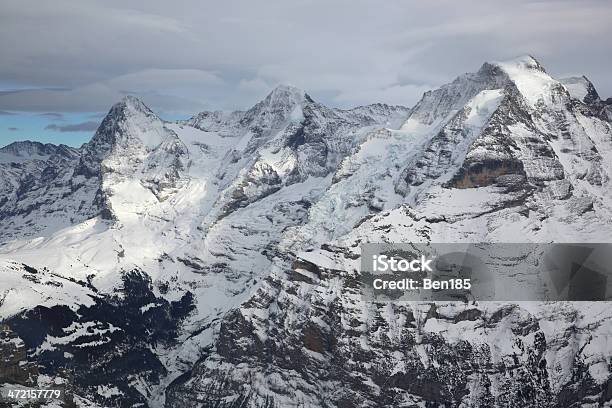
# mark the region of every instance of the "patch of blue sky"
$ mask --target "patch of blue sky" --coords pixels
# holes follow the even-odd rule
[[[63,144],[78,147],[90,140],[105,114],[104,112],[42,112],[22,112],[0,111],[0,147],[4,146],[16,141],[32,140],[44,143]],[[169,114],[163,116],[163,120],[174,121],[188,118],[189,116]]]
[[[95,132],[95,124],[99,124],[103,117],[103,113],[88,112],[80,113],[52,112],[45,113],[31,112],[21,112],[1,111],[0,116],[0,146],[4,146],[16,141],[30,140],[45,143],[62,144],[77,147],[90,140]]]

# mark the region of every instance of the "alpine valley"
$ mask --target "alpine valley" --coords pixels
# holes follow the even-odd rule
[[[590,407],[612,406],[612,308],[608,302],[367,302],[358,291],[360,243],[373,242],[610,242],[612,237],[612,100],[602,100],[586,77],[555,79],[530,55],[509,61],[486,63],[479,69],[425,94],[413,108],[376,104],[343,110],[325,107],[297,88],[281,85],[248,111],[200,113],[185,121],[165,122],[139,100],[129,96],[112,107],[91,140],[80,148],[31,142],[17,142],[0,149],[0,388],[64,388],[63,400],[41,402],[38,406],[121,407]]]

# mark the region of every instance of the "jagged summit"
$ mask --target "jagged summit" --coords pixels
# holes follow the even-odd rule
[[[110,138],[113,139],[120,135],[124,137],[131,136],[137,139],[141,139],[144,144],[153,145],[159,144],[160,140],[159,135],[149,136],[145,131],[152,127],[159,128],[163,121],[147,106],[138,98],[131,95],[127,95],[120,101],[111,107],[108,113],[103,120],[92,140],[93,143],[96,139],[102,138],[106,140]]]
[[[276,129],[281,127],[288,121],[292,119],[297,119],[303,116],[303,108],[308,104],[314,102],[304,91],[294,87],[285,85],[280,85],[271,91],[266,97],[244,113],[240,121],[241,126],[250,128],[254,133],[259,134],[263,128]]]
[[[89,142],[83,145],[80,163],[74,174],[90,177],[100,177],[100,163],[107,158],[114,150],[119,156],[129,150],[150,150],[156,148],[167,138],[169,133],[164,126],[164,122],[139,99],[133,96],[128,95],[119,102],[112,106]]]
[[[0,151],[8,153],[9,152],[16,154],[18,154],[23,151],[26,150],[30,151],[34,149],[38,150],[45,148],[45,144],[35,141],[25,140],[27,141],[19,141],[13,142],[7,145],[0,148]]]
[[[261,101],[246,112],[246,116],[250,116],[255,114],[259,114],[266,112],[273,114],[279,111],[285,112],[302,105],[307,101],[312,102],[311,98],[302,89],[287,85],[278,85]]]
[[[107,116],[131,116],[139,114],[143,114],[147,116],[151,116],[158,117],[155,113],[138,98],[132,95],[125,95],[121,100],[111,107]]]
[[[588,80],[569,81],[567,85],[562,80],[558,80],[549,75],[539,61],[530,55],[524,55],[513,59],[502,61],[485,62],[478,71],[461,75],[450,83],[446,84],[435,90],[425,92],[422,98],[413,109],[412,117],[422,123],[429,125],[460,108],[482,91],[495,89],[504,90],[504,94],[512,95],[532,106],[543,104],[551,106],[567,99],[566,87],[571,95],[584,102],[594,101],[598,98],[594,89]],[[588,100],[583,99],[589,93]]]
[[[35,155],[42,156],[66,152],[75,151],[77,150],[63,144],[57,145],[49,143],[44,143],[26,140],[27,141],[17,141],[0,148],[0,152],[14,155],[20,157],[27,157]]]
[[[271,104],[278,103],[284,103],[290,101],[301,102],[307,95],[304,90],[290,85],[280,84],[273,89],[266,97],[264,101]]]
[[[559,80],[564,86],[568,91],[572,97],[586,103],[593,103],[599,101],[600,97],[592,83],[586,76],[582,75],[583,76],[577,76],[562,78]]]
[[[307,102],[312,102],[312,99],[301,89],[288,85],[278,85],[264,98],[246,111],[205,111],[198,113],[183,123],[205,131],[216,131],[225,134],[235,134],[246,128],[254,127],[259,128],[267,126],[267,123],[273,123],[278,125],[287,120],[289,116],[297,107],[301,107]]]
[[[46,144],[34,141],[19,141],[0,148],[0,163],[18,163],[33,160],[46,160],[51,157],[56,156],[69,159],[78,157],[79,150],[62,144],[56,145],[48,143]]]

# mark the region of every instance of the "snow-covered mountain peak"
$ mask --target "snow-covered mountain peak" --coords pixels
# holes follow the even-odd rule
[[[559,81],[555,80],[547,73],[542,65],[532,56],[526,55],[510,60],[492,63],[492,65],[499,67],[508,77],[529,104],[534,105],[541,103],[549,104],[555,101],[560,94],[561,88]]]
[[[242,123],[255,128],[277,128],[289,120],[294,119],[299,119],[302,115],[302,108],[308,102],[313,102],[310,98],[304,91],[294,87],[285,85],[280,85],[270,92],[265,98],[250,109],[245,114]]]
[[[500,67],[505,70],[513,71],[513,72],[518,70],[523,71],[537,71],[545,73],[546,72],[544,68],[533,56],[529,55],[524,55],[511,59],[503,61],[495,61],[490,64],[496,65]]]
[[[413,133],[431,132],[435,128],[444,123],[465,106],[473,98],[483,90],[504,89],[511,83],[509,77],[499,65],[485,62],[477,72],[460,75],[450,83],[444,85],[437,89],[425,92],[422,98],[414,107],[402,128]]]
[[[301,89],[287,85],[280,85],[275,88],[263,99],[246,111],[235,111],[231,112],[219,111],[202,111],[183,123],[201,130],[217,132],[226,136],[241,136],[250,130],[257,134],[263,129],[277,129],[283,126],[289,120],[301,117],[302,108],[306,102],[312,102],[311,98]]]
[[[266,96],[265,101],[269,104],[301,103],[305,99],[306,95],[305,91],[296,87],[289,85],[281,84],[277,86]]]
[[[128,96],[123,97],[121,101],[114,105],[113,108],[122,110],[133,113],[141,113],[147,115],[155,115],[140,99],[136,97],[131,95],[126,95]]]
[[[172,132],[165,128],[164,122],[141,101],[137,98],[132,96],[126,96],[119,102],[112,106],[98,128],[92,139],[82,147],[82,153],[80,163],[75,174],[90,177],[100,177],[100,164],[112,155],[121,160],[128,160],[137,151],[146,152],[154,150],[164,142],[168,137],[172,137]]]
[[[594,86],[591,82],[587,77],[583,75],[584,76],[577,76],[564,78],[560,79],[560,81],[570,94],[574,98],[586,103],[592,103],[600,100],[599,96]]]
[[[90,144],[95,144],[101,141],[108,143],[114,146],[119,144],[124,147],[141,145],[150,150],[160,145],[167,136],[167,132],[164,129],[164,122],[141,101],[137,98],[132,96],[126,96],[111,108],[99,127]]]

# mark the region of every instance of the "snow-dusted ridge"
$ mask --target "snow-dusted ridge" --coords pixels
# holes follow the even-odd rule
[[[0,314],[51,375],[62,376],[57,367],[73,367],[75,394],[104,406],[116,400],[123,406],[196,406],[196,399],[206,406],[352,406],[447,404],[451,406],[514,406],[532,403],[548,406],[610,402],[609,334],[612,312],[598,304],[376,304],[363,301],[355,289],[360,242],[493,242],[608,241],[612,233],[612,128],[609,109],[586,78],[556,80],[530,55],[511,61],[486,63],[477,70],[426,94],[412,109],[378,104],[344,110],[328,108],[296,88],[281,85],[248,111],[202,112],[183,122],[164,122],[136,98],[128,97],[113,106],[90,142],[79,149],[24,144],[0,149],[0,223],[4,232],[0,249],[0,272],[7,277],[0,289]],[[49,326],[33,330],[41,313]],[[93,368],[103,373],[93,381]],[[140,365],[129,359],[138,354]]]

